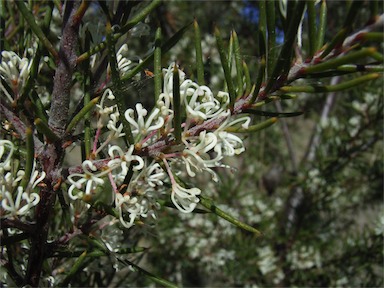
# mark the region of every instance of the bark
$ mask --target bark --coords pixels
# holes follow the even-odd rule
[[[40,279],[43,263],[46,257],[47,243],[50,222],[56,198],[56,191],[60,185],[62,160],[64,156],[61,140],[54,143],[46,143],[45,148],[42,152],[38,154],[38,158],[46,174],[44,185],[41,189],[40,194],[40,201],[35,211],[36,219],[36,223],[34,232],[31,238],[31,245],[26,276],[25,283],[34,287],[39,286]],[[79,0],[75,1],[67,1],[65,9],[62,34],[59,53],[60,57],[54,79],[54,84],[50,112],[50,116],[48,124],[52,131],[62,138],[65,132],[65,127],[68,122],[70,95],[73,73],[76,67],[78,35],[79,19],[82,15],[76,14],[82,1]]]

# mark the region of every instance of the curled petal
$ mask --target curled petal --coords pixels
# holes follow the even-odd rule
[[[89,160],[85,160],[84,162],[83,160],[82,167],[83,171],[87,174],[91,174],[95,171],[97,171],[97,167],[93,164],[93,162]],[[91,170],[87,169],[90,168]]]
[[[197,188],[192,188],[188,189],[180,186],[179,184],[175,183],[172,186],[172,191],[171,198],[173,203],[177,208],[179,210],[184,213],[189,213],[193,211],[197,205],[198,201],[199,203],[199,198],[197,197],[201,192],[201,190]]]

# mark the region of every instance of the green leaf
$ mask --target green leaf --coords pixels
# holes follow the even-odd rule
[[[263,92],[262,91],[261,99],[265,98],[265,97],[270,91],[274,89],[277,82],[277,78],[283,74],[286,73],[290,65],[295,40],[297,35],[297,31],[303,14],[304,13],[305,1],[299,1],[295,3],[294,11],[289,23],[288,28],[287,34],[285,36],[285,41],[282,48],[277,61],[274,67],[267,84]],[[268,69],[272,69],[272,67],[268,67]]]
[[[276,32],[275,5],[275,1],[271,0],[267,0],[266,3],[267,26],[267,30],[268,34],[267,39],[267,70],[268,76],[270,76],[272,72],[276,58]]]
[[[247,129],[240,127],[229,127],[224,130],[228,132],[239,133],[252,133],[257,132],[266,128],[276,123],[278,119],[279,118],[273,117],[261,123],[254,125],[249,126]]]
[[[107,32],[107,36],[108,54],[111,71],[111,75],[113,86],[113,93],[116,98],[118,110],[120,115],[124,115],[124,111],[126,110],[124,99],[123,83],[121,78],[119,74],[116,56],[115,45],[115,41],[112,36],[111,22],[107,22],[107,26],[106,28]],[[123,125],[123,129],[125,133],[126,144],[134,145],[134,138],[132,133],[130,124],[125,117],[121,117],[120,119]]]
[[[44,134],[49,142],[54,143],[58,142],[60,139],[49,127],[47,123],[45,123],[42,119],[38,118],[36,118],[34,122],[35,125],[37,129],[40,133]]]
[[[262,0],[258,2],[259,6],[259,15],[260,13],[259,23],[258,27],[259,31],[258,35],[259,45],[258,45],[260,50],[259,53],[261,56],[265,56],[267,52],[266,48],[267,38],[267,23],[266,0]]]
[[[161,93],[162,89],[162,75],[161,71],[162,67],[161,60],[162,55],[161,46],[161,38],[162,40],[161,27],[156,30],[155,38],[155,42],[154,61],[154,89],[155,103],[157,103],[158,98]]]
[[[28,184],[29,183],[33,168],[34,162],[34,153],[35,153],[34,149],[33,130],[29,127],[27,127],[25,132],[26,138],[26,147],[27,151],[25,168],[25,172],[21,182],[21,187],[26,188]]]
[[[118,258],[117,258],[120,262],[132,267],[133,268],[138,272],[143,275],[150,280],[157,284],[165,287],[176,288],[178,287],[174,284],[164,279],[149,272],[130,261],[128,260],[122,260]]]
[[[85,250],[78,258],[73,264],[70,268],[70,269],[67,275],[61,283],[59,283],[58,287],[63,287],[68,286],[71,280],[75,275],[92,261],[92,258],[88,258],[87,260],[87,251]]]
[[[20,98],[16,101],[18,101],[18,105],[24,105],[25,100],[29,94],[31,102],[39,106],[40,106],[41,102],[37,94],[33,88],[33,84],[38,75],[38,71],[40,63],[41,58],[44,52],[44,43],[39,43],[37,50],[33,58],[30,70],[29,76],[24,86]],[[41,25],[41,29],[44,33],[48,33],[51,20],[52,16],[53,6],[53,2],[48,2],[46,8],[43,24]],[[39,117],[45,120],[48,117],[43,117],[40,113]]]
[[[199,203],[203,206],[211,211],[211,212],[224,219],[236,226],[244,230],[252,233],[256,235],[257,237],[262,236],[262,233],[255,228],[251,226],[240,221],[219,208],[215,205],[211,199],[204,197],[200,195],[199,197],[200,201]]]
[[[46,32],[45,34],[42,29],[39,27],[35,21],[35,17],[34,16],[25,5],[24,1],[15,1],[14,3],[16,4],[19,10],[23,16],[30,26],[31,29],[41,42],[57,61],[59,59],[59,55],[58,53],[52,44],[46,36]]]
[[[350,32],[351,32],[353,23],[356,17],[359,10],[363,3],[363,1],[352,1],[347,17],[345,19],[344,23],[343,28],[339,30],[339,31],[331,41],[330,44],[327,45],[325,49],[321,54],[321,58],[323,58],[329,54],[333,49],[342,44],[345,39]]]
[[[250,109],[244,109],[243,112],[247,113],[261,116],[274,117],[283,118],[290,117],[294,117],[299,116],[303,114],[304,113],[300,111],[296,112],[273,112],[265,111]]]
[[[98,102],[100,98],[101,97],[97,97],[93,99],[79,111],[79,113],[75,115],[71,121],[68,125],[66,129],[66,132],[68,135],[80,120],[83,120],[86,115]]]
[[[30,92],[30,98],[34,111],[35,115],[39,118],[46,123],[48,123],[48,116],[46,110],[39,97],[37,93],[33,88]],[[18,99],[18,100],[19,101],[21,98]]]
[[[197,82],[200,86],[205,84],[204,77],[204,72],[203,59],[201,41],[202,43],[201,37],[201,33],[197,20],[195,19],[193,23],[194,23],[194,40],[195,44],[196,60],[197,78]]]
[[[319,26],[316,43],[317,43],[316,48],[315,50],[318,51],[324,44],[324,38],[327,25],[327,10],[326,1],[324,0],[322,0],[320,8],[319,24],[317,25]]]
[[[263,56],[260,62],[257,74],[257,77],[254,91],[251,99],[250,102],[252,104],[255,102],[259,95],[260,89],[261,88],[263,79],[265,74],[265,70],[266,62],[264,57]]]
[[[178,144],[180,144],[182,139],[181,134],[182,127],[181,126],[181,117],[182,111],[181,111],[180,90],[180,84],[179,73],[177,65],[175,63],[173,73],[173,96],[174,122],[174,131],[177,145]]]
[[[83,154],[82,156],[82,160],[89,159],[91,154],[92,146],[91,124],[90,117],[91,116],[89,110],[84,113],[84,142],[82,142],[82,150]],[[83,86],[84,96],[83,103],[85,109],[95,99],[91,101],[91,92],[90,94],[91,86],[91,80],[92,74],[90,70],[89,71],[90,60],[88,59],[82,63],[81,68],[84,74],[82,86]],[[85,34],[84,45],[84,49],[87,50],[89,49],[91,41],[91,35],[87,28]],[[82,114],[81,110],[78,114]]]
[[[245,61],[242,62],[244,74],[245,86],[245,90],[244,94],[247,95],[249,95],[251,91],[252,87],[250,74],[249,69]]]
[[[309,50],[309,56],[311,56],[311,57],[315,54],[317,45],[317,40],[316,15],[315,4],[315,0],[307,0],[308,20],[308,24]]]
[[[233,109],[236,97],[236,93],[234,87],[231,77],[230,68],[229,62],[227,58],[224,46],[219,29],[217,28],[219,27],[215,27],[215,31],[214,32],[218,49],[220,57],[222,67],[224,71],[224,74],[227,86],[230,99],[230,108]]]
[[[305,86],[284,86],[280,88],[280,91],[287,92],[296,92],[317,93],[328,92],[341,91],[352,88],[356,86],[368,82],[366,81],[374,80],[380,77],[380,73],[372,73],[347,81],[345,81],[339,84],[333,85],[327,85],[321,86],[323,85],[314,86],[316,85],[310,86],[311,85]]]
[[[344,56],[337,58],[328,60],[322,63],[316,64],[302,69],[302,73],[304,74],[320,72],[333,69],[336,69],[338,66],[346,64],[353,63],[356,61],[365,57],[372,56],[375,52],[376,54],[376,48],[372,47],[368,48],[364,48],[359,51],[352,52]]]
[[[243,64],[240,48],[239,41],[237,35],[237,33],[233,30],[232,32],[234,44],[234,54],[236,70],[237,88],[237,99],[243,96],[244,92],[244,90],[243,85],[244,87],[243,78],[244,72],[242,62]]]

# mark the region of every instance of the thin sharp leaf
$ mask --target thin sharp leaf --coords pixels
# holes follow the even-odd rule
[[[222,218],[226,220],[236,226],[244,230],[252,233],[257,236],[262,236],[261,232],[255,228],[247,224],[240,221],[227,213],[216,206],[211,199],[201,196],[200,197],[200,204],[202,205],[213,213]]]
[[[276,112],[264,111],[252,109],[245,109],[244,112],[247,113],[261,116],[274,117],[283,118],[290,117],[294,117],[299,116],[303,114],[304,113],[300,111],[294,112],[280,112],[282,113]]]

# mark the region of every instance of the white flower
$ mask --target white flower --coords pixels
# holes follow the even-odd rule
[[[32,61],[30,61],[26,58],[20,58],[15,52],[11,51],[2,51],[2,60],[0,66],[0,73],[1,77],[5,79],[8,83],[12,89],[16,96],[18,95],[21,89],[24,85],[29,76],[29,72],[31,67]],[[13,101],[13,98],[9,94],[5,88],[1,84],[1,88],[10,101]]]
[[[108,153],[111,159],[107,164],[111,172],[112,171],[116,178],[115,180],[116,182],[124,180],[125,177],[128,172],[128,168],[132,161],[139,162],[133,167],[133,171],[141,170],[144,166],[144,161],[140,156],[136,155],[132,155],[134,148],[132,144],[129,149],[125,153],[119,146],[115,145],[108,148]]]
[[[113,139],[116,138],[116,139],[121,137],[125,135],[126,134],[122,132],[123,130],[123,126],[120,122],[119,124],[119,114],[117,111],[111,114],[110,113],[110,118],[108,122],[107,127],[111,132],[109,135],[109,137]]]
[[[177,183],[167,161],[164,157],[163,161],[165,165],[172,184],[171,200],[178,210],[184,213],[189,213],[193,211],[197,205],[199,201],[198,194],[200,196],[201,190],[197,188],[187,188],[183,187]]]
[[[268,246],[264,247],[258,250],[259,261],[258,259],[257,263],[262,274],[265,275],[277,269],[276,262],[277,264],[277,259],[275,255],[274,256],[274,251]]]
[[[125,57],[128,55],[128,46],[127,44],[123,44],[118,51],[116,57],[118,69],[120,72],[120,76],[124,76],[128,72],[134,68],[139,63],[143,61],[140,59],[138,59],[137,63]]]
[[[226,118],[220,126],[216,131],[220,131],[224,130],[229,127],[233,126],[239,123],[244,122],[241,126],[245,129],[248,129],[251,119],[247,116],[243,116],[245,117],[240,117],[236,119],[233,120],[231,117]]]
[[[11,213],[11,215],[17,216],[15,215],[21,216],[27,214],[30,209],[30,208],[35,206],[39,203],[40,199],[39,195],[36,193],[30,193],[24,192],[22,187],[20,186],[18,187],[17,188],[17,192],[15,200],[14,200],[12,195],[9,191],[5,191],[4,195],[4,199],[1,201],[1,205],[3,209]]]
[[[83,197],[83,191],[79,192],[81,193],[74,194],[74,190],[75,188],[79,190],[85,190],[85,195],[92,194],[90,193],[98,187],[96,186],[100,186],[104,184],[104,180],[101,177],[105,175],[109,172],[108,170],[97,173],[93,173],[98,170],[95,165],[89,160],[85,160],[82,164],[82,168],[84,172],[83,174],[75,173],[69,175],[67,179],[71,184],[68,190],[69,197],[73,200],[79,199]],[[85,189],[84,188],[85,185]]]
[[[104,127],[105,123],[107,123],[108,122],[110,118],[110,114],[118,112],[117,111],[117,105],[106,105],[105,103],[107,99],[109,100],[113,100],[116,98],[115,97],[110,89],[106,89],[104,92],[99,104],[96,105],[99,114],[99,118],[97,123],[97,127],[100,129]]]
[[[11,168],[11,159],[13,154],[14,148],[14,146],[12,142],[8,140],[0,140],[0,161],[1,159],[0,166],[0,173],[2,173],[5,171],[9,171]],[[3,156],[6,150],[9,150],[5,157],[4,161],[3,159]]]
[[[221,108],[221,104],[218,100],[214,98],[213,94],[209,87],[205,86],[200,86],[196,83],[188,79],[180,85],[180,92],[182,100],[185,105],[187,114],[187,118],[195,120],[204,120],[216,117],[221,113],[225,111]]]
[[[144,188],[139,185],[137,180],[135,180],[130,183],[128,190],[124,194],[116,193],[115,200],[115,206],[119,213],[119,219],[121,223],[124,227],[129,228],[133,226],[136,219],[140,218],[148,218],[149,215],[152,219],[156,219],[156,214],[154,210],[160,208],[160,207],[151,191]],[[126,217],[123,216],[126,214],[128,214],[129,221],[126,221]]]
[[[242,117],[232,120],[229,116],[214,133],[217,135],[218,142],[214,149],[214,151],[220,155],[228,156],[232,156],[240,154],[245,151],[245,148],[242,139],[234,134],[224,131],[227,128],[233,126],[242,122],[242,128],[247,129],[251,120],[249,116],[244,116],[246,117]]]
[[[185,188],[174,182],[172,185],[172,191],[171,198],[173,203],[178,209],[180,211],[184,213],[189,213],[193,211],[197,205],[198,201],[199,203],[199,198],[196,196],[201,194],[201,190],[195,187],[193,188]]]
[[[218,162],[222,159],[222,155],[217,153],[216,157],[212,159],[208,152],[212,151],[216,146],[218,142],[216,135],[212,132],[202,131],[199,135],[197,143],[196,144],[194,140],[192,143],[185,142],[186,149],[184,149],[181,157],[184,162],[186,166],[187,172],[190,177],[195,177],[196,173],[190,168],[192,168],[197,172],[201,172],[204,170],[208,172],[212,175],[213,180],[216,182],[218,181],[217,175],[210,167],[219,167],[222,165]]]
[[[218,144],[216,145],[214,150],[220,155],[231,156],[237,155],[240,154],[245,151],[245,146],[244,148],[243,142],[239,137],[233,134],[224,131],[220,131],[217,136],[218,138]]]
[[[291,262],[291,267],[294,269],[308,269],[314,267],[314,266],[321,267],[321,260],[319,251],[314,248],[311,246],[302,246],[298,247],[293,247],[291,252],[288,256],[288,260]]]
[[[164,119],[160,116],[160,112],[159,108],[154,108],[152,112],[149,116],[145,122],[145,117],[147,116],[148,112],[142,105],[141,103],[137,103],[136,106],[137,120],[134,118],[135,114],[133,109],[129,109],[125,111],[125,117],[127,121],[131,124],[132,128],[132,132],[134,136],[140,136],[140,140],[141,139],[147,140],[144,138],[152,131],[156,131],[164,125]]]
[[[185,127],[185,132],[190,126],[190,124],[195,124],[202,121],[216,117],[227,116],[231,113],[228,109],[229,97],[228,93],[224,92],[219,92],[216,98],[214,97],[212,92],[208,86],[200,86],[189,79],[185,79],[185,73],[179,70],[180,92],[181,101],[185,107],[187,119]],[[175,63],[172,63],[168,69],[163,69],[164,77],[164,84],[163,91],[159,96],[157,104],[160,109],[163,117],[174,114],[171,108],[173,101],[173,72]]]
[[[2,209],[5,211],[5,217],[9,214],[16,216],[26,215],[32,207],[36,206],[39,203],[40,199],[39,195],[32,190],[45,178],[45,172],[40,173],[34,169],[36,169],[36,164],[34,161],[30,179],[25,187],[20,186],[20,183],[25,175],[25,170],[19,170],[16,172],[10,171],[14,147],[13,143],[7,140],[0,140],[0,159],[2,159],[0,163],[0,201]],[[5,150],[9,150],[5,157],[3,157]],[[8,172],[4,175],[5,170],[11,172]]]
[[[163,184],[163,180],[165,179],[166,175],[161,167],[158,163],[152,162],[145,170],[146,183],[151,187],[162,186]]]
[[[134,225],[134,221],[136,217],[136,215],[134,214],[130,214],[129,217],[129,222],[125,221],[125,220],[123,217],[123,211],[124,205],[131,205],[135,203],[135,200],[132,201],[130,196],[127,194],[123,195],[119,193],[117,193],[115,199],[115,205],[119,213],[119,219],[121,223],[124,227],[129,228],[133,226]]]

